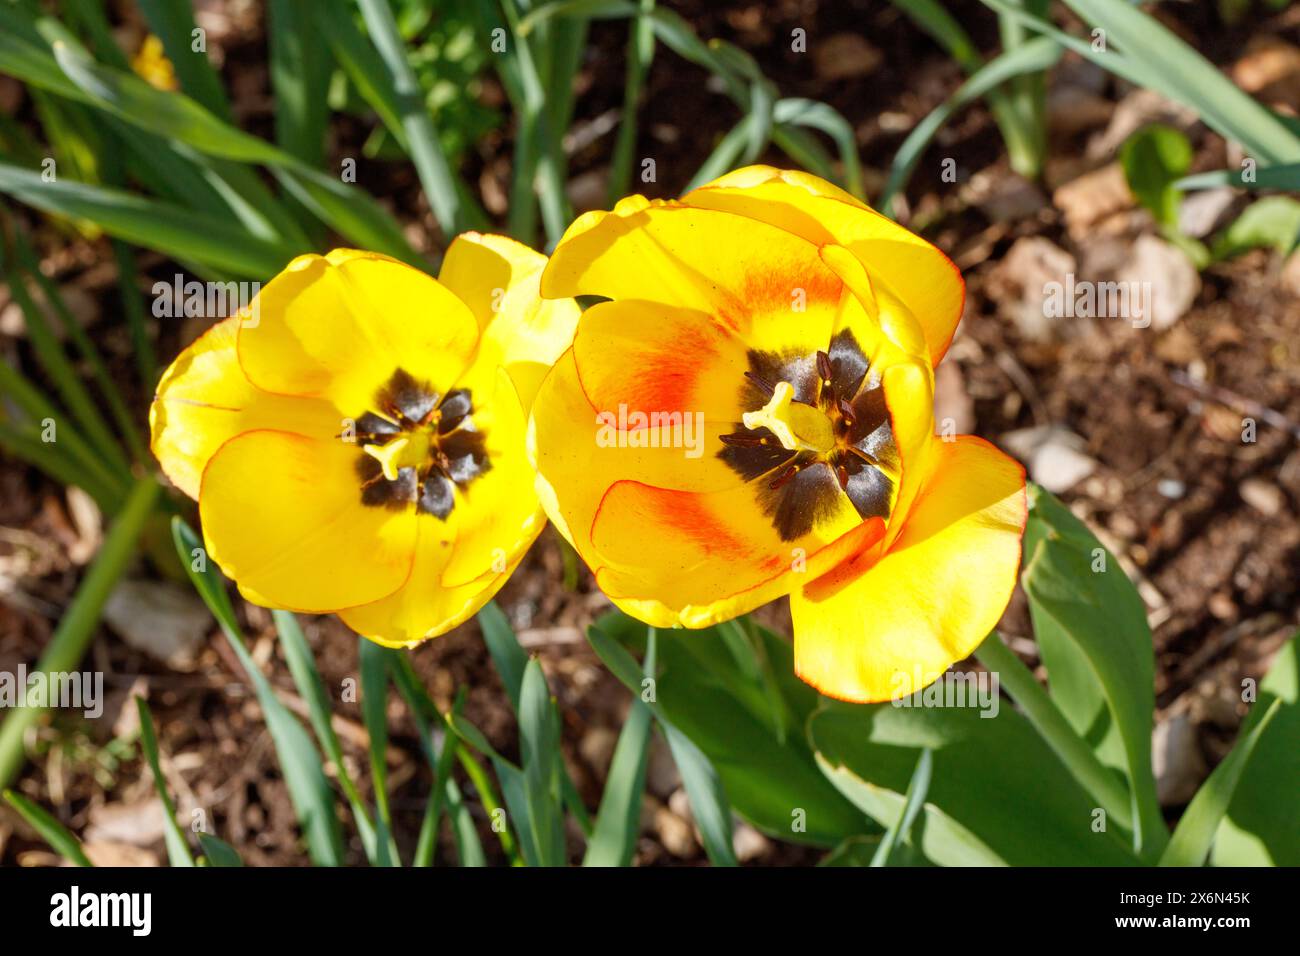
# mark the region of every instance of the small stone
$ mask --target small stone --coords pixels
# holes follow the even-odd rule
[[[1282,509],[1284,502],[1283,492],[1275,484],[1256,478],[1250,478],[1243,481],[1238,489],[1242,499],[1253,508],[1268,517],[1276,516]]]
[[[1121,165],[1116,162],[1080,176],[1058,187],[1052,194],[1052,202],[1063,214],[1069,234],[1076,239],[1084,238],[1103,220],[1114,214],[1134,207],[1135,200],[1129,188]]]
[[[1017,239],[1001,260],[991,271],[989,277],[989,293],[997,301],[1003,314],[1014,322],[1022,335],[1030,341],[1042,342],[1052,340],[1059,333],[1060,317],[1047,314],[1048,287],[1056,283],[1063,288],[1076,269],[1076,260],[1071,254],[1043,237],[1033,236]]]
[[[815,43],[813,49],[815,71],[821,79],[831,81],[843,80],[868,75],[876,70],[882,61],[882,54],[858,34],[845,32],[832,35]]]
[[[1174,479],[1161,479],[1157,484],[1157,490],[1159,494],[1171,500],[1178,500],[1184,497],[1186,493],[1186,485],[1181,481]]]
[[[1066,491],[1092,474],[1097,469],[1097,462],[1083,451],[1087,444],[1080,436],[1061,426],[1049,425],[1016,430],[1002,435],[1002,443],[1011,453],[1025,464],[1031,479],[1054,494]]]
[[[1149,320],[1151,327],[1159,331],[1171,327],[1191,308],[1201,290],[1201,281],[1195,266],[1183,252],[1168,242],[1151,235],[1141,235],[1134,244],[1130,263],[1118,276],[1119,280],[1130,284],[1130,288],[1142,291],[1133,297],[1150,308],[1150,316],[1128,316],[1136,322]]]
[[[130,646],[178,670],[189,670],[195,665],[199,649],[206,640],[211,624],[211,617],[204,604],[190,590],[165,582],[128,579],[119,583],[110,596],[104,610],[104,617],[108,624]]]
[[[749,862],[765,856],[770,852],[772,844],[770,840],[750,825],[742,822],[736,827],[733,840],[733,844],[738,862],[743,863]]]
[[[694,836],[692,825],[666,807],[661,806],[656,809],[653,819],[654,829],[665,849],[674,856],[685,859],[695,855],[697,846]]]
[[[1180,205],[1178,215],[1179,229],[1187,235],[1196,238],[1204,238],[1226,223],[1239,203],[1239,194],[1229,186],[1188,193]]]
[[[618,735],[613,729],[602,726],[596,726],[587,731],[581,739],[578,746],[579,752],[584,761],[596,774],[603,776],[609,768],[616,745]]]
[[[1189,801],[1206,775],[1205,763],[1197,745],[1195,730],[1187,715],[1180,714],[1161,721],[1155,726],[1152,737],[1152,758],[1158,801],[1163,806],[1178,806]]]

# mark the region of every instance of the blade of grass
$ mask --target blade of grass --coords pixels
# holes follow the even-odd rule
[[[208,561],[200,540],[183,520],[177,517],[172,520],[173,537],[179,557],[196,589],[216,619],[252,684],[273,742],[291,799],[313,862],[320,866],[336,866],[342,863],[342,839],[334,807],[333,795],[318,753],[306,731],[280,700],[269,682],[249,653],[219,573]]]
[[[408,55],[387,0],[358,0],[372,39],[386,66],[394,95],[393,102],[397,106],[421,183],[437,221],[447,241],[465,228],[466,220],[452,170],[444,153],[417,78],[408,60]]]
[[[41,365],[52,381],[61,400],[71,413],[88,439],[116,472],[124,476],[129,472],[130,464],[91,396],[58,340],[48,318],[31,297],[23,277],[24,266],[29,272],[35,263],[29,249],[24,248],[21,232],[14,231],[16,256],[9,257],[13,279],[9,284],[11,296],[23,312],[28,339]],[[73,337],[72,326],[85,335],[69,314],[65,320],[68,336]],[[34,277],[48,297],[51,286],[42,283],[38,267],[34,271]]]
[[[147,703],[142,696],[136,695],[135,700],[139,714],[141,746],[152,771],[155,788],[164,807],[164,835],[170,866],[175,867],[195,867],[195,861],[185,836],[176,820],[176,808],[169,792],[161,769],[159,751],[153,718]]]
[[[35,457],[29,458],[34,464],[54,463],[57,458],[73,470],[73,484],[80,485],[93,495],[106,513],[115,513],[126,491],[128,480],[122,473],[110,471],[87,441],[79,434],[71,421],[65,420],[63,413],[17,370],[0,359],[0,395],[8,395],[20,411],[28,417],[28,422],[9,425],[7,432],[25,447],[32,441],[44,447],[44,453],[34,452]],[[47,442],[44,432],[46,422],[54,423],[54,433]]]
[[[393,831],[391,810],[387,788],[387,774],[386,755],[388,746],[387,701],[390,662],[393,652],[358,635],[358,656],[360,672],[362,716],[369,743],[368,749],[376,809],[376,842],[380,866],[401,866]]]
[[[894,824],[889,827],[878,845],[870,863],[872,867],[888,867],[900,841],[907,838],[917,817],[923,808],[932,773],[933,757],[930,748],[924,748],[920,755],[908,786],[902,811]]]
[[[159,378],[155,348],[148,331],[147,320],[140,291],[136,284],[138,266],[133,248],[125,242],[113,240],[112,245],[117,272],[117,279],[123,311],[126,317],[138,374],[145,394],[152,394]]]
[[[206,53],[206,40],[202,50],[196,50],[196,34],[203,34],[196,27],[190,0],[137,0],[153,32],[162,41],[165,53],[172,64],[181,87],[189,96],[216,116],[227,121],[231,119],[230,107],[219,78]]]
[[[32,673],[70,672],[80,664],[97,629],[100,613],[110,594],[125,571],[134,553],[138,537],[157,500],[160,488],[151,476],[136,482],[71,602],[46,646]],[[47,708],[26,706],[26,702],[21,706],[11,709],[0,726],[0,787],[8,786],[25,762],[24,739],[26,731],[46,712]]]
[[[790,124],[816,129],[828,135],[836,144],[844,170],[844,182],[846,190],[860,199],[865,198],[862,176],[862,169],[857,148],[856,138],[851,124],[834,108],[821,102],[798,98],[787,98],[776,102],[772,116],[777,124]]]
[[[27,272],[35,279],[47,302],[59,317],[67,338],[71,340],[91,371],[93,378],[109,408],[120,435],[125,439],[133,460],[141,463],[148,462],[150,457],[137,425],[119,388],[110,375],[102,356],[90,337],[68,308],[56,286],[41,270],[33,249],[22,232],[15,231],[15,245],[19,260]],[[120,457],[120,450],[114,440],[115,457]]]
[[[998,56],[974,74],[946,101],[925,117],[912,131],[898,150],[891,165],[890,176],[878,205],[882,213],[891,214],[894,198],[902,191],[930,141],[951,115],[1013,76],[1048,69],[1061,57],[1061,48],[1054,39],[1039,37]]]
[[[563,817],[559,795],[560,762],[558,717],[540,664],[535,658],[530,661],[523,677],[519,718],[521,758],[527,804],[537,860],[541,866],[562,866],[565,862],[565,849]]]
[[[57,854],[78,867],[94,867],[77,838],[53,816],[41,807],[14,791],[5,788],[0,794]]]
[[[1258,722],[1223,760],[1197,792],[1185,811],[1159,861],[1159,866],[1202,866],[1218,832],[1220,822],[1226,814],[1239,781],[1259,741],[1281,706],[1282,700],[1276,699]]]
[[[1066,5],[1091,25],[1104,29],[1108,46],[1103,50],[1094,49],[1092,44],[1061,31],[1046,19],[1038,18],[1006,0],[982,0],[987,6],[1014,18],[1116,74],[1195,109],[1206,124],[1225,137],[1240,142],[1254,157],[1270,165],[1300,161],[1300,133],[1227,79],[1217,68],[1152,17],[1121,0],[1066,0]]]
[[[583,866],[622,867],[630,865],[634,855],[638,833],[652,730],[652,715],[649,708],[638,695],[634,695],[631,707],[617,743],[607,776],[593,830],[583,861]],[[642,672],[649,678],[655,675],[654,646],[650,640]]]
[[[319,746],[333,766],[350,808],[368,860],[376,865],[380,857],[374,824],[344,760],[341,745],[332,725],[330,700],[296,615],[290,611],[274,610],[272,614],[285,658],[299,693],[307,705],[309,720]]]
[[[656,703],[648,703],[668,743],[683,782],[696,824],[703,838],[706,853],[714,866],[737,866],[732,839],[732,822],[730,806],[720,779],[708,758],[690,739],[665,718]],[[588,628],[588,641],[607,668],[627,687],[635,693],[639,693],[643,672],[629,652],[598,628],[593,626]],[[651,657],[651,648],[655,639],[654,628],[648,630],[647,657]]]
[[[281,147],[308,165],[318,168],[325,163],[325,135],[328,118],[328,89],[332,64],[328,48],[316,34],[311,8],[321,6],[302,0],[271,0],[268,7],[269,25],[268,33],[270,77],[276,105],[275,114],[276,140]]]
[[[637,129],[637,112],[642,89],[653,56],[655,39],[652,23],[646,15],[636,17],[630,22],[626,58],[623,105],[611,163],[607,200],[610,207],[628,193],[631,182]],[[643,15],[653,11],[656,0],[640,0],[639,10]]]
[[[68,182],[44,182],[39,174],[0,161],[0,191],[45,212],[82,217],[100,224],[109,234],[167,255],[204,262],[225,274],[260,279],[275,274],[292,258],[295,250],[262,240],[224,220],[206,216],[195,211],[115,189]]]
[[[487,647],[509,696],[513,711],[518,715],[520,708],[520,696],[523,678],[529,660],[501,608],[494,601],[489,603],[476,615]],[[561,786],[565,805],[586,836],[592,832],[592,822],[569,773],[565,768],[562,772]]]

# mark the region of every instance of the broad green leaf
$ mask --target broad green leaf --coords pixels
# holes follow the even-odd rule
[[[1009,706],[1001,706],[993,717],[973,707],[924,705],[923,691],[901,705],[852,705],[828,701],[809,719],[808,734],[826,776],[863,811],[885,826],[893,825],[904,813],[906,793],[922,749],[933,750],[933,769],[922,814],[913,825],[910,843],[930,860],[943,865],[1125,865],[1137,862],[1111,827],[1095,829],[1107,823],[1094,804],[1024,717]]]
[[[1272,706],[1279,705],[1268,733],[1256,742],[1255,751],[1238,782],[1211,851],[1211,862],[1217,866],[1300,866],[1300,814],[1295,811],[1300,802],[1300,712],[1300,637],[1293,637],[1279,651],[1267,675],[1259,685],[1257,698],[1240,732],[1243,741]]]
[[[1220,259],[1230,257],[1256,247],[1273,248],[1285,259],[1300,245],[1300,201],[1288,196],[1270,196],[1254,201],[1213,243],[1214,256]]]
[[[737,812],[761,831],[782,840],[831,847],[851,835],[876,828],[823,777],[803,733],[804,723],[820,700],[814,690],[794,676],[791,645],[787,640],[748,623],[764,658],[757,677],[742,677],[733,655],[716,628],[693,631],[657,631],[657,644],[660,673],[654,685],[656,702],[650,706],[701,748],[715,767]],[[626,686],[639,696],[644,675],[625,647],[638,647],[646,627],[617,611],[596,622],[611,647],[596,646],[597,636],[590,637],[600,656]]]
[[[53,816],[41,807],[23,796],[11,790],[5,789],[1,795],[9,803],[55,852],[70,862],[81,867],[92,867],[93,863],[89,860],[77,838]]]
[[[242,867],[243,862],[236,849],[228,843],[215,837],[200,832],[197,836],[203,853],[210,865],[219,868]]]
[[[1154,124],[1136,131],[1122,145],[1119,152],[1120,161],[1129,187],[1142,205],[1153,215],[1158,223],[1167,228],[1176,228],[1181,195],[1174,183],[1187,173],[1194,154],[1190,141],[1180,130],[1161,124]]]
[[[1106,721],[1113,721],[1124,752],[1124,770],[1133,799],[1136,851],[1153,860],[1165,846],[1167,832],[1155,793],[1150,747],[1154,701],[1154,653],[1143,602],[1116,559],[1106,551],[1086,527],[1046,491],[1033,484],[1029,490],[1030,512],[1025,541],[1026,563],[1021,577],[1054,697],[1081,736],[1104,742]],[[1102,760],[1113,759],[1113,751],[1098,752]]]
[[[1281,700],[1274,700],[1262,717],[1238,740],[1237,744],[1202,785],[1185,811],[1159,862],[1161,866],[1199,866],[1203,864],[1212,846],[1221,822],[1227,812],[1238,784],[1260,740],[1281,708]],[[1283,800],[1287,796],[1285,792],[1277,796]],[[1290,796],[1296,795],[1294,785]]]
[[[305,729],[280,700],[269,682],[248,651],[219,572],[209,559],[200,539],[182,519],[175,517],[172,522],[173,536],[179,557],[198,593],[218,622],[253,686],[274,744],[286,785],[313,862],[322,866],[341,866],[343,854],[342,838],[335,810],[333,793],[324,772],[320,756]]]

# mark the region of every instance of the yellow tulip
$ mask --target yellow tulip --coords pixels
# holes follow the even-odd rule
[[[545,524],[525,448],[526,412],[546,369],[571,342],[579,307],[569,298],[544,303],[537,294],[545,257],[501,236],[466,234],[451,244],[438,279],[381,255],[349,250],[298,257],[260,291],[249,307],[219,323],[180,354],[161,379],[150,413],[153,452],[176,487],[198,500],[206,550],[249,600],[264,606],[316,613],[335,612],[354,630],[382,644],[401,647],[443,633],[471,616],[499,590]]]
[[[1024,472],[1018,464],[978,437],[934,435],[932,370],[947,349],[960,317],[965,289],[959,272],[940,251],[830,184],[805,174],[752,166],[724,176],[676,201],[622,200],[612,212],[586,213],[569,228],[542,275],[542,297],[604,296],[582,316],[573,342],[546,378],[534,402],[528,440],[543,505],[617,606],[651,625],[700,628],[734,617],[782,595],[790,595],[796,671],[830,697],[875,702],[915,692],[974,650],[996,623],[1014,590],[1026,512]]]

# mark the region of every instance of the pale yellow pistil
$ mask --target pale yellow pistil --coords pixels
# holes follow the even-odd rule
[[[419,467],[428,460],[431,446],[430,433],[425,429],[418,430],[397,435],[383,445],[363,445],[364,451],[380,462],[384,477],[389,481],[397,480],[400,469],[404,467]]]
[[[794,389],[789,382],[782,381],[775,387],[771,399],[761,410],[743,413],[743,423],[746,428],[756,430],[764,427],[770,430],[787,450],[810,450],[819,455],[830,453],[836,443],[832,422],[823,412],[809,405],[793,401]]]

